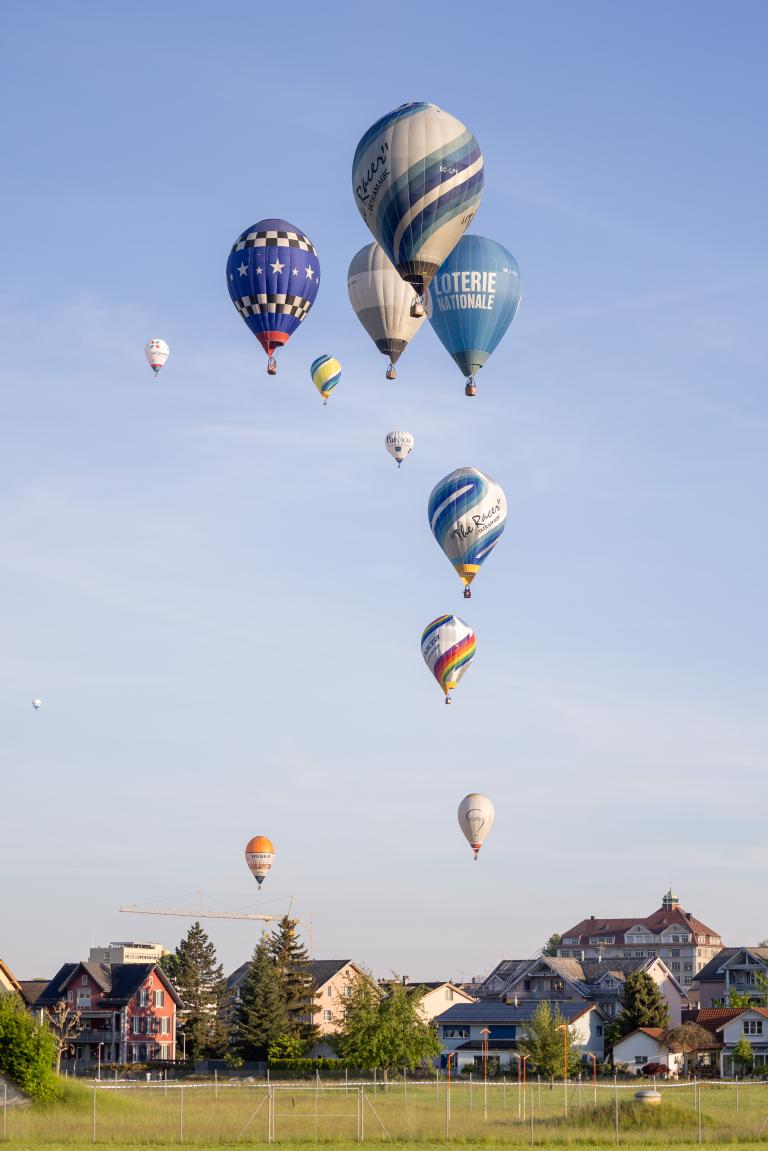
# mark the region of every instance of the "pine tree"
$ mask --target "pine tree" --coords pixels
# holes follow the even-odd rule
[[[319,1009],[314,1000],[316,988],[307,949],[299,940],[297,934],[298,921],[285,915],[279,922],[270,942],[270,952],[281,990],[288,1026],[288,1033],[308,1044],[314,1042],[319,1036],[319,1031],[312,1018]]]
[[[241,986],[235,1024],[235,1040],[238,1053],[244,1060],[262,1060],[267,1057],[270,1046],[288,1035],[288,1023],[282,991],[271,953],[270,941],[263,937],[255,949],[249,969]]]
[[[228,1044],[223,1015],[227,988],[222,965],[217,963],[215,948],[199,923],[195,922],[173,954],[163,957],[161,964],[181,998],[182,1004],[178,1011],[179,1031],[183,1037],[187,1060],[221,1057],[227,1052]]]
[[[638,970],[628,974],[620,993],[621,1012],[610,1027],[609,1042],[614,1044],[640,1027],[655,1027],[666,1028],[669,1020],[669,1009],[657,985],[647,972]]]

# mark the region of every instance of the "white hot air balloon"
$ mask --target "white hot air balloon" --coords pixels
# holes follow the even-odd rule
[[[170,350],[166,341],[162,339],[157,339],[153,338],[148,341],[145,347],[145,356],[156,377],[161,368],[164,366],[169,356]]]
[[[412,450],[415,445],[415,438],[409,433],[405,431],[391,431],[386,434],[385,441],[386,449],[396,461],[399,469],[402,462]]]
[[[35,710],[39,710],[42,704],[42,700],[38,698],[32,699],[32,705]]]
[[[348,269],[348,291],[350,302],[358,318],[380,352],[390,358],[386,374],[387,379],[396,379],[395,363],[423,324],[426,315],[415,317],[411,314],[414,296],[413,289],[397,272],[380,246],[374,242],[360,250],[353,259]]]
[[[479,793],[470,793],[460,802],[458,810],[458,822],[463,833],[474,853],[474,859],[477,860],[478,853],[493,825],[495,812],[491,799]]]

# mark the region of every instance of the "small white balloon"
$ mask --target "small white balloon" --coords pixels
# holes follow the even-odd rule
[[[39,710],[42,704],[42,700],[38,698],[32,699],[32,705],[35,710]]]
[[[170,353],[169,347],[166,341],[162,339],[153,338],[148,341],[145,347],[145,356],[156,377],[161,368],[165,365]]]
[[[385,445],[387,450],[396,461],[399,469],[402,462],[410,453],[415,445],[415,439],[411,434],[406,431],[392,431],[386,434],[385,441]]]
[[[487,797],[479,793],[470,793],[461,802],[458,809],[458,822],[463,834],[469,843],[474,853],[474,859],[477,860],[478,853],[493,825],[495,813],[492,801]]]

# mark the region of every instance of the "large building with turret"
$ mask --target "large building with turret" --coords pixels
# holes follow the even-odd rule
[[[661,908],[644,918],[601,918],[593,915],[570,928],[562,934],[557,950],[557,957],[604,962],[617,959],[647,959],[659,956],[685,989],[689,988],[695,974],[704,968],[724,945],[719,934],[682,908],[677,896],[670,890],[664,895]]]

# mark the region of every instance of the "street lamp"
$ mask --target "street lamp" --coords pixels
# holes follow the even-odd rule
[[[592,1059],[593,1063],[593,1072],[594,1094],[594,1102],[596,1106],[597,1100],[597,1078],[596,1071],[597,1055],[591,1052],[587,1052],[588,1056]]]
[[[484,1086],[484,1119],[487,1119],[487,1072],[488,1050],[488,1039],[491,1033],[489,1028],[485,1027],[480,1032],[483,1037],[483,1064]]]

